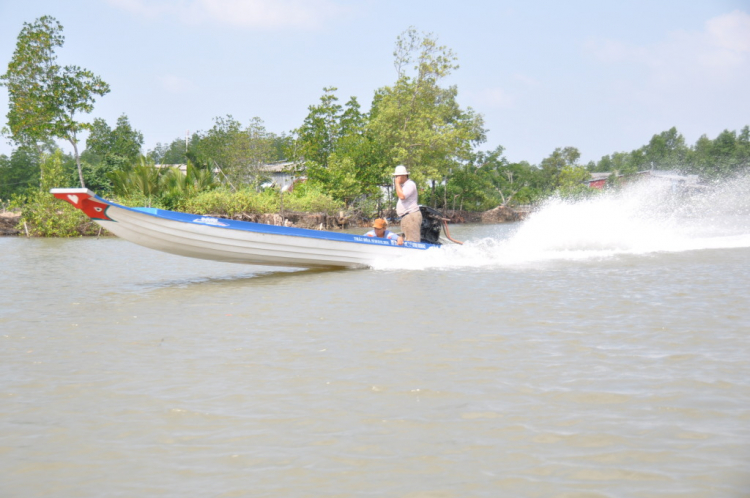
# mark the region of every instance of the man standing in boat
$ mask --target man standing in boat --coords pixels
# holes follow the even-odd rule
[[[395,169],[393,176],[395,184],[395,190],[399,200],[396,207],[397,214],[401,219],[401,228],[404,234],[404,240],[414,242],[421,242],[420,230],[422,222],[422,216],[419,208],[417,187],[414,181],[410,180],[406,167],[402,165],[398,165]]]

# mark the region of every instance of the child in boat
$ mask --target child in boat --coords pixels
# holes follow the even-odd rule
[[[399,245],[403,245],[403,239],[396,234],[388,230],[387,229],[387,223],[385,219],[380,218],[375,220],[372,227],[373,229],[365,234],[365,236],[372,237],[385,238],[390,240],[394,240],[398,241]]]

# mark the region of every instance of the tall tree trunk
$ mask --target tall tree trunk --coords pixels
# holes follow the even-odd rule
[[[447,189],[448,179],[446,176],[444,179],[444,198],[443,209],[444,213],[447,212]]]
[[[78,151],[76,139],[74,135],[72,138],[69,138],[69,142],[72,144],[74,151],[75,158],[79,176],[80,183],[82,188],[86,188],[82,172],[82,168],[80,160],[80,156]]]
[[[44,168],[41,167],[41,164],[43,160],[42,153],[42,149],[39,145],[39,144],[35,139],[34,144],[34,146],[37,152],[37,157],[40,165],[40,185],[43,185],[44,179]]]

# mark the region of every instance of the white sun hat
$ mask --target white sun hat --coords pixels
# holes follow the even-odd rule
[[[398,176],[407,175],[409,174],[405,166],[401,165],[397,165],[399,166],[396,166],[395,170],[392,176]]]

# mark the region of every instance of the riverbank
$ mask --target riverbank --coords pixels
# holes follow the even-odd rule
[[[372,219],[343,212],[333,216],[321,213],[284,212],[286,213],[249,214],[243,213],[228,218],[243,221],[248,221],[279,226],[283,225],[300,228],[321,229],[343,229],[355,227],[368,227],[372,223]],[[447,211],[442,214],[453,224],[472,223],[486,223],[490,224],[520,221],[526,218],[529,213],[529,209],[516,209],[504,206],[499,206],[491,210],[479,212],[452,210]],[[385,218],[391,220],[395,218],[394,212],[384,214]],[[398,225],[394,221],[391,225]]]
[[[277,226],[282,226],[322,230],[336,230],[370,226],[373,220],[360,216],[341,212],[336,215],[331,215],[324,213],[286,212],[282,213],[240,213],[229,217],[209,214],[208,215]],[[499,206],[494,209],[482,212],[475,212],[456,210],[447,211],[443,214],[451,224],[478,223],[492,224],[519,221],[524,219],[530,211]],[[0,214],[0,236],[20,236],[27,232],[23,229],[22,212],[6,212]],[[391,219],[395,217],[395,213],[391,213],[387,218]],[[394,221],[391,226],[399,226]],[[100,235],[108,233],[104,230]]]
[[[14,236],[18,235],[22,232],[17,228],[21,220],[22,213],[18,212],[4,212],[0,214],[0,236]]]

